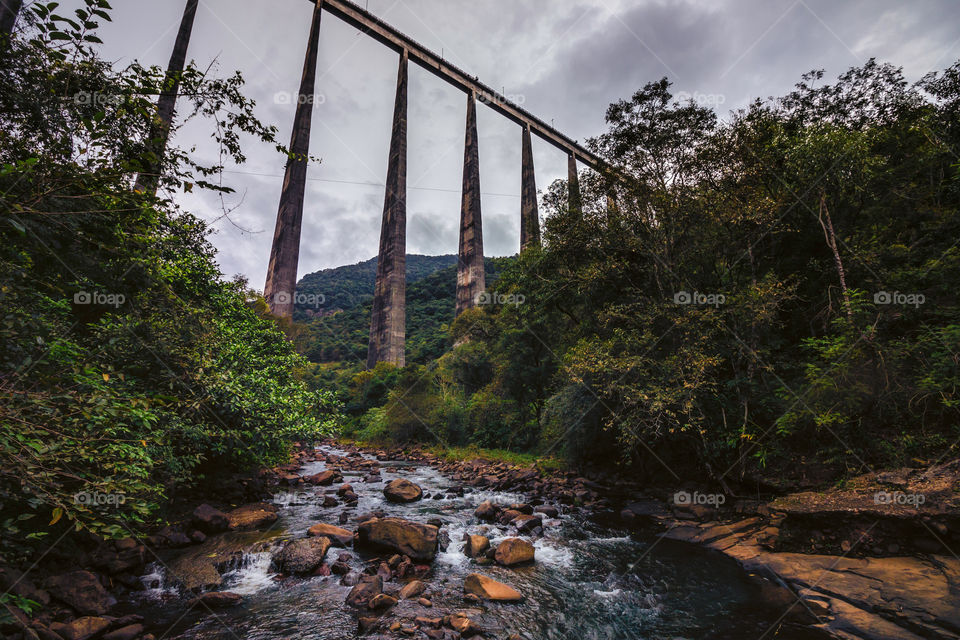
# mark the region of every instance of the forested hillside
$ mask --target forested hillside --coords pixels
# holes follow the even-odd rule
[[[615,208],[606,206],[610,177],[583,175],[584,210],[568,209],[565,184],[555,183],[543,196],[544,249],[526,251],[502,273],[493,289],[514,302],[481,306],[458,317],[445,340],[460,345],[424,365],[420,343],[412,341],[405,370],[388,367],[339,378],[362,437],[475,445],[563,455],[571,461],[617,461],[651,477],[682,472],[720,482],[821,482],[884,466],[929,464],[954,452],[960,432],[960,246],[960,164],[960,63],[909,85],[898,68],[871,61],[828,83],[819,71],[804,76],[789,95],[755,102],[721,121],[711,108],[672,98],[668,80],[651,83],[607,110],[608,132],[590,141],[593,150],[621,170]],[[366,327],[358,321],[350,338],[360,347]],[[420,317],[408,315],[408,335],[418,336]]]
[[[296,305],[294,319],[301,322],[308,321],[316,315],[328,314],[336,311],[352,309],[360,304],[372,300],[376,277],[377,258],[375,257],[363,262],[319,271],[303,276],[297,284],[297,291],[303,301]],[[406,277],[408,286],[442,268],[456,264],[457,255],[430,256],[411,254],[406,256]]]
[[[313,362],[344,362],[349,365],[366,362],[372,307],[372,294],[375,278],[375,265],[369,289],[364,282],[368,261],[354,266],[328,270],[305,276],[298,285],[298,294],[304,291],[320,294],[327,286],[340,300],[356,300],[354,304],[309,320],[298,328],[296,340],[301,351]],[[408,274],[406,304],[407,318],[407,362],[424,364],[440,357],[452,345],[447,328],[454,321],[457,269],[455,256],[408,256]],[[487,283],[492,285],[502,270],[512,262],[510,258],[487,258],[485,262]]]

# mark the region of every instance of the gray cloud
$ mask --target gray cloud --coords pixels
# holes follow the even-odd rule
[[[454,3],[438,0],[369,0],[369,10],[492,86],[518,98],[531,111],[578,140],[602,133],[607,104],[628,96],[647,82],[669,76],[676,91],[716,98],[721,116],[753,98],[783,94],[809,69],[825,68],[830,78],[872,56],[903,66],[911,80],[960,58],[955,4],[948,0],[914,2],[807,0],[646,1],[626,0],[490,0],[478,3]],[[311,167],[299,273],[364,260],[376,254],[397,64],[397,55],[327,14],[323,17],[317,88],[322,99],[315,109],[311,152],[324,162]],[[277,125],[284,140],[289,136],[294,106],[275,97],[297,91],[311,8],[306,0],[202,0],[189,55],[202,67],[215,59],[222,74],[242,69],[262,120]],[[451,253],[457,250],[465,97],[422,69],[410,66],[408,252]],[[224,220],[220,198],[207,194],[176,194],[182,207],[213,223],[222,271],[247,275],[254,286],[263,286],[285,160],[263,144],[249,142],[247,163],[225,177],[239,192],[225,201],[236,209]],[[479,114],[485,250],[490,256],[516,253],[519,233],[519,128],[481,105]],[[104,55],[122,65],[136,59],[148,64],[166,64],[184,2],[125,0],[115,3],[114,22],[103,27]],[[540,140],[533,141],[539,188],[566,174],[565,156]],[[175,142],[209,158],[214,151],[201,122],[183,128]]]

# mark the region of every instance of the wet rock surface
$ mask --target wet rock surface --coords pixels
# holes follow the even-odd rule
[[[238,502],[211,504],[143,541],[127,540],[103,545],[86,557],[97,566],[93,579],[122,595],[120,604],[84,616],[44,583],[23,582],[22,588],[48,597],[57,617],[25,621],[41,639],[93,632],[91,638],[209,640],[250,637],[266,640],[300,637],[324,640],[355,638],[589,638],[747,638],[773,634],[782,639],[960,638],[955,599],[960,566],[947,552],[907,558],[897,556],[888,535],[881,553],[855,536],[847,524],[817,523],[824,543],[847,547],[836,554],[798,553],[803,536],[813,532],[800,524],[820,511],[802,511],[803,500],[775,502],[741,500],[724,507],[670,504],[669,495],[644,495],[638,484],[561,472],[545,474],[529,468],[482,460],[450,462],[417,452],[373,451],[327,445],[237,491]],[[942,490],[950,483],[937,473],[922,480],[909,473],[883,479],[887,488]],[[920,512],[924,523],[948,542],[953,534],[949,512],[938,507]],[[418,499],[391,501],[384,490],[391,485]],[[248,488],[273,487],[268,503]],[[868,507],[860,516],[891,516]],[[12,580],[0,569],[0,586]],[[871,484],[851,489],[869,493]]]

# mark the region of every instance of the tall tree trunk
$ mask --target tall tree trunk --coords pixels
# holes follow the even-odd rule
[[[845,272],[840,254],[837,245],[836,238],[829,210],[827,206],[825,193],[822,192],[820,201],[819,214],[818,218],[825,235],[826,242],[832,251],[836,266],[841,287],[845,310],[848,318],[852,318],[852,309],[848,290],[845,277]]]
[[[150,146],[151,157],[145,170],[141,172],[136,181],[136,190],[152,194],[156,192],[163,160],[172,126],[178,93],[199,0],[187,0],[173,52],[169,61],[163,87],[158,101],[156,118],[151,129],[149,146]]]

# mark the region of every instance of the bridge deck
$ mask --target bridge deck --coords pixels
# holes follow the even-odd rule
[[[322,7],[330,13],[371,36],[385,45],[399,52],[406,50],[411,60],[446,81],[462,90],[475,92],[477,99],[522,126],[529,125],[531,132],[565,152],[573,154],[576,158],[594,169],[599,169],[602,161],[587,149],[481,82],[450,63],[349,0],[323,0]]]

